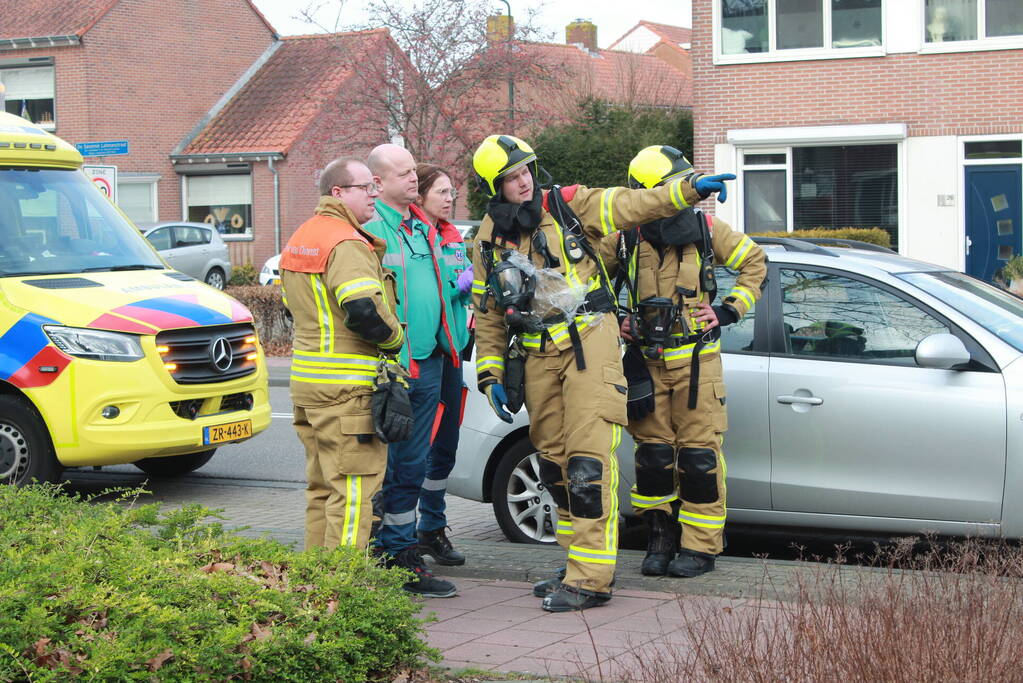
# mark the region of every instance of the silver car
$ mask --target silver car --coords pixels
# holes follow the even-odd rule
[[[161,223],[147,230],[144,235],[153,245],[172,268],[204,282],[217,289],[223,290],[231,276],[231,263],[227,245],[213,226],[206,223],[179,222],[175,223]]]
[[[745,319],[723,330],[722,343],[729,425],[724,444],[728,465],[728,515],[730,522],[890,533],[933,531],[939,534],[1023,538],[1023,497],[1014,492],[1023,475],[1023,300],[961,273],[881,251],[820,247],[801,240],[761,240],[768,255],[769,272],[763,297]],[[555,518],[554,503],[539,481],[536,456],[528,438],[528,416],[522,410],[510,426],[495,418],[484,396],[473,390],[465,415],[456,465],[448,480],[449,493],[492,503],[501,528],[512,541],[552,543]],[[629,515],[629,491],[634,481],[633,442],[625,438],[619,450],[622,510]],[[729,291],[735,274],[719,268],[719,289]],[[475,387],[475,368],[466,364],[465,383]]]

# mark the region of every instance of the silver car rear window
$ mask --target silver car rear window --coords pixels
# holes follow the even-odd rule
[[[1023,351],[1023,300],[998,288],[962,273],[944,271],[940,272],[922,272],[898,274],[900,278],[936,297],[961,313],[971,318],[985,329],[999,337],[1019,351]]]

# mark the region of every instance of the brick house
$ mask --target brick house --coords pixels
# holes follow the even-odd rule
[[[183,191],[169,154],[222,96],[277,40],[276,33],[249,0],[220,1],[216,0],[77,0],[62,3],[49,0],[22,0],[0,13],[0,81],[6,86],[6,111],[24,115],[70,142],[128,141],[128,155],[88,158],[86,162],[118,166],[120,207],[141,225],[182,218]]]
[[[658,58],[691,76],[692,66],[689,51],[691,47],[691,29],[687,28],[662,24],[641,20],[632,28],[611,44],[607,49],[647,54]]]
[[[1021,192],[1023,188],[1023,1],[1008,0],[695,0],[693,4],[692,55],[695,87],[695,162],[698,168],[735,172],[739,177],[727,203],[714,208],[722,218],[748,233],[816,227],[883,227],[901,254],[952,267],[988,280],[1006,259],[1021,252]]]

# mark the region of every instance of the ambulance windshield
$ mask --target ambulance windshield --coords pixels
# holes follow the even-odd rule
[[[140,234],[92,184],[83,174],[77,171],[49,169],[0,168],[0,277],[136,269],[162,269],[166,267]]]

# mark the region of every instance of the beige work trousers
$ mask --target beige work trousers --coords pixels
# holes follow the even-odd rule
[[[632,503],[637,515],[654,508],[671,513],[673,500],[681,501],[678,516],[681,527],[681,548],[716,555],[722,551],[724,526],[726,517],[726,463],[722,449],[723,435],[727,428],[726,395],[723,381],[720,355],[716,353],[700,357],[699,393],[695,410],[688,409],[690,365],[667,369],[663,361],[648,364],[654,384],[655,411],[642,419],[630,423],[628,429],[638,446],[645,443],[668,444],[675,448],[674,462],[663,468],[663,477],[673,479],[675,493],[667,497],[645,495],[644,491],[633,488]],[[708,450],[713,451],[713,468],[709,470],[700,452],[709,455]],[[687,492],[699,492],[699,501],[687,500]],[[716,490],[716,497],[708,502],[707,490]],[[637,458],[637,480],[639,463]]]
[[[613,315],[608,314],[581,340],[586,368],[579,371],[572,348],[559,351],[549,341],[544,352],[530,352],[526,361],[526,405],[530,418],[530,439],[539,452],[541,477],[549,487],[558,507],[557,540],[568,551],[565,585],[600,592],[609,592],[616,561],[618,541],[618,465],[615,450],[620,442],[622,429],[626,422],[626,383],[622,370],[618,327]]]
[[[372,497],[382,486],[387,460],[387,446],[375,436],[370,409],[370,393],[352,397],[338,404],[321,407],[294,407],[294,425],[306,452],[306,474],[307,478],[305,548],[321,546],[331,548],[341,545],[362,548],[368,547],[372,517]]]

